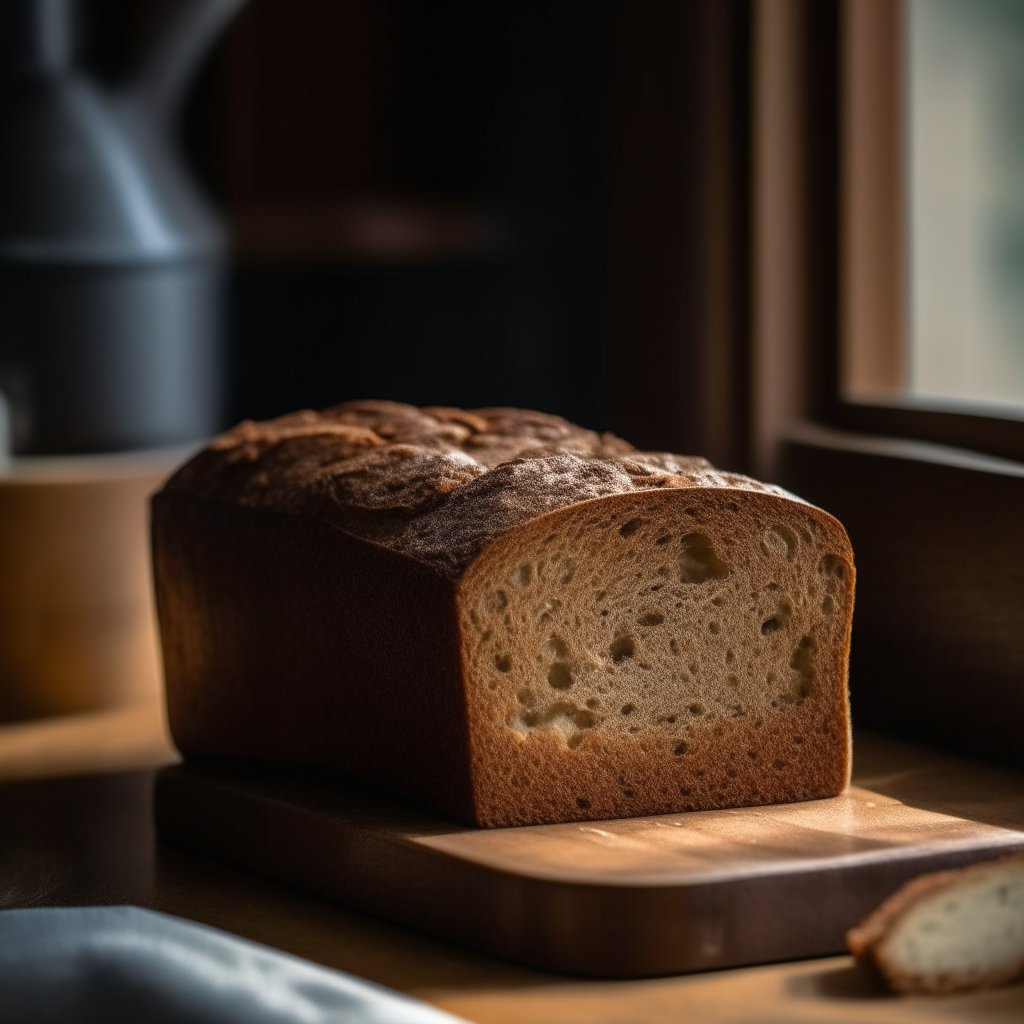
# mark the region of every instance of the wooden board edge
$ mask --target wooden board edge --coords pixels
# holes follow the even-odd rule
[[[380,828],[359,829],[325,815],[236,788],[210,786],[182,769],[162,769],[156,780],[155,811],[160,839],[264,875],[368,913],[494,956],[550,971],[593,978],[642,978],[842,953],[845,931],[913,876],[1001,856],[1017,848],[1005,843],[807,872],[756,876],[689,886],[639,887],[565,883],[522,876],[445,855]]]

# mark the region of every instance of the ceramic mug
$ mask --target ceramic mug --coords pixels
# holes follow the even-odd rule
[[[0,474],[0,723],[97,710],[157,699],[162,684],[149,558],[148,498],[187,453],[175,452],[14,459]]]

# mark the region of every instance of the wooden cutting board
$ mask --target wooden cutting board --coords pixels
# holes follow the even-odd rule
[[[843,951],[843,933],[908,879],[919,874],[1024,850],[1024,776],[868,734],[856,738],[855,784],[839,798],[796,804],[595,822],[489,830],[470,828],[384,795],[318,775],[253,772],[190,764],[165,768],[157,780],[156,813],[161,838],[262,873],[363,910],[493,954],[550,970],[597,977],[642,977],[824,955]]]

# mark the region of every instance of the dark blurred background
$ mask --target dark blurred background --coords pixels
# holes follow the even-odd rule
[[[364,397],[471,406],[510,404],[555,412],[597,429],[614,429],[642,446],[700,452],[740,469],[748,459],[746,378],[748,269],[748,3],[731,0],[547,0],[251,0],[208,61],[187,101],[180,129],[192,168],[231,226],[229,422]],[[115,81],[162,5],[151,0],[84,0],[84,62]]]

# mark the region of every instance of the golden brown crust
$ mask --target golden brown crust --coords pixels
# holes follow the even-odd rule
[[[1019,854],[966,867],[927,874],[909,881],[858,925],[848,931],[846,937],[847,948],[856,959],[885,982],[893,991],[905,994],[942,995],[997,986],[1024,976],[1024,958],[983,974],[966,970],[936,972],[910,971],[889,954],[886,945],[895,928],[914,910],[936,895],[945,892],[954,894],[967,884],[995,876],[1009,869],[1024,867],[1024,855]]]

